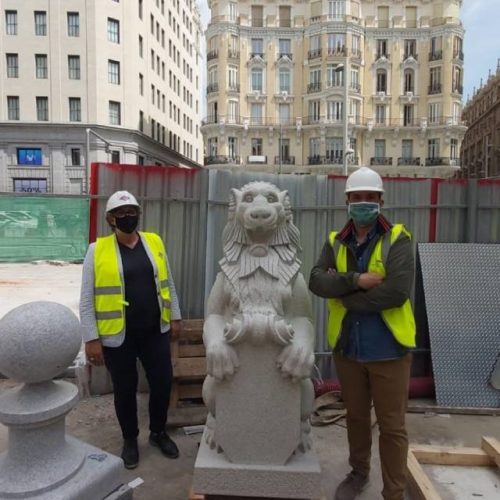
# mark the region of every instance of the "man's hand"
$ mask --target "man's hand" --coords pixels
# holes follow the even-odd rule
[[[377,273],[370,272],[366,272],[359,275],[358,282],[357,280],[357,285],[364,290],[368,290],[382,284],[384,280],[383,276]]]
[[[172,341],[178,339],[181,335],[183,331],[183,324],[182,320],[172,320],[170,323],[171,329],[170,333]]]
[[[104,361],[102,344],[99,338],[91,341],[85,343],[85,351],[86,357],[90,364],[94,366],[104,366]]]

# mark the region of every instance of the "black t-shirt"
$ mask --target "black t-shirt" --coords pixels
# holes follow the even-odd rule
[[[154,276],[153,266],[140,239],[133,249],[119,243],[119,246],[123,269],[125,289],[125,299],[129,305],[125,307],[126,331],[155,332],[159,331],[160,327],[160,311],[156,286]]]

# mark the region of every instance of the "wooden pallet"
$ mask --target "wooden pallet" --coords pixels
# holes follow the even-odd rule
[[[496,466],[500,467],[500,442],[496,439],[492,437],[482,437],[481,448],[450,447],[419,445],[411,446],[408,455],[408,478],[409,486],[412,496],[415,500],[443,500],[437,491],[430,479],[421,466],[421,464],[465,466]]]
[[[171,394],[170,407],[175,408],[186,406],[202,406],[202,387],[203,381],[206,375],[206,364],[205,349],[202,338],[203,328],[203,319],[197,320],[184,320],[184,329],[182,334],[179,339],[171,340],[171,348],[173,371],[173,382]]]

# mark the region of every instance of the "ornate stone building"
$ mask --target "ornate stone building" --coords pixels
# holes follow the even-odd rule
[[[481,86],[464,108],[463,118],[468,127],[462,144],[461,157],[462,169],[459,176],[466,178],[482,178],[491,177],[500,178],[500,60],[495,74],[490,74],[486,84]]]
[[[360,165],[370,165],[385,175],[447,177],[459,170],[459,151],[465,128],[460,121],[463,86],[463,28],[460,19],[461,0],[319,0],[308,2],[293,0],[284,4],[276,1],[210,0],[211,18],[207,32],[207,116],[202,125],[205,147],[205,165],[210,167],[305,173],[324,172],[339,174]],[[344,150],[348,162],[344,166]]]
[[[162,164],[196,166],[203,162],[203,144],[199,126],[201,119],[200,95],[202,26],[195,0],[22,0],[1,0],[0,17],[0,191],[18,191],[80,194],[85,191],[89,162],[105,162],[139,164]]]

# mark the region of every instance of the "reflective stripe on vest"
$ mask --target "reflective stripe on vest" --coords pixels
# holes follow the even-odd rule
[[[397,341],[402,345],[408,347],[415,347],[416,330],[415,321],[410,301],[408,298],[402,306],[383,310],[381,315],[385,323]],[[411,239],[411,235],[402,224],[395,224],[388,233],[382,236],[376,244],[370,257],[368,268],[368,272],[376,272],[386,277],[385,263],[391,246],[403,232]],[[329,312],[327,333],[329,345],[334,348],[340,336],[343,320],[347,312],[341,301],[337,299],[329,299],[327,303]],[[337,232],[331,232],[329,236],[329,242],[334,252],[337,272],[347,272],[347,246],[336,239]]]
[[[94,295],[95,312],[98,332],[101,336],[117,335],[123,332],[125,328],[125,309],[126,303],[124,294],[121,263],[121,259],[115,235],[111,235],[103,238],[97,238],[94,257],[94,278],[95,282]],[[168,287],[168,273],[166,261],[166,253],[161,238],[153,233],[141,233],[141,237],[146,251],[149,257],[153,258],[155,279],[161,312],[161,324],[170,323],[170,291]]]

